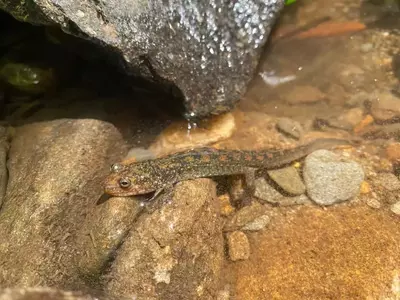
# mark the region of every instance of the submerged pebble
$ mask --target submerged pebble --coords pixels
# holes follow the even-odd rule
[[[293,195],[300,195],[305,193],[305,186],[296,168],[291,166],[285,168],[267,171],[268,174],[273,181],[278,185],[286,192]]]
[[[270,222],[270,217],[267,215],[263,215],[255,219],[251,222],[242,227],[242,230],[253,231],[258,231],[264,229]]]
[[[228,234],[227,237],[228,247],[229,257],[232,261],[245,260],[249,258],[250,254],[250,244],[246,235],[246,234],[240,231],[235,231],[233,232]]]
[[[400,180],[392,173],[388,173],[384,172],[386,173],[379,173],[373,181],[375,185],[380,186],[386,190],[389,191],[395,191],[400,189]]]
[[[366,53],[367,52],[371,52],[369,51],[373,50],[374,45],[371,43],[365,43],[361,45],[360,48],[361,51]]]
[[[262,216],[267,214],[267,207],[264,206],[259,203],[255,202],[248,206],[246,206],[236,212],[226,223],[223,229],[225,231],[233,231],[241,229],[246,225],[252,222],[258,218]]]
[[[350,107],[362,107],[364,106],[364,102],[370,99],[371,97],[371,95],[366,92],[362,91],[353,95],[346,101],[345,106]]]
[[[300,123],[292,119],[288,118],[280,118],[277,123],[277,128],[282,132],[296,139],[300,139],[304,132],[304,131]]]
[[[400,201],[398,202],[397,202],[390,207],[391,211],[397,215],[400,215]]]
[[[381,204],[378,199],[372,198],[368,198],[365,203],[370,207],[376,209],[380,209],[382,205]]]
[[[328,150],[317,150],[306,157],[303,173],[308,195],[312,200],[321,205],[330,205],[344,201],[349,200],[358,194],[360,186],[364,179],[364,172],[361,166],[356,162],[343,158]]]
[[[389,92],[383,92],[376,95],[371,104],[371,113],[374,118],[379,121],[387,121],[396,118],[400,117],[400,99],[393,94]]]
[[[261,200],[271,203],[277,203],[279,199],[283,197],[278,191],[277,191],[267,182],[265,178],[260,177],[255,180],[255,187],[254,196],[260,199]]]
[[[400,161],[400,143],[392,143],[386,147],[386,155],[389,160],[394,163],[399,163]]]
[[[364,112],[363,109],[357,107],[355,108],[349,109],[349,110],[345,112],[334,118],[331,118],[327,121],[331,127],[343,129],[347,130],[351,130],[352,129],[363,120],[363,116]]]

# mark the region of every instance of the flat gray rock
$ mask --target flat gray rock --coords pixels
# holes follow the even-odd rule
[[[343,158],[328,150],[317,150],[306,157],[303,171],[303,175],[309,197],[315,202],[321,205],[330,205],[348,200],[356,196],[359,192],[360,186],[364,178],[364,172],[361,166],[356,162]]]

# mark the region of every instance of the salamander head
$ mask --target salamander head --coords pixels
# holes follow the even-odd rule
[[[145,194],[152,192],[158,189],[160,184],[157,174],[153,174],[154,170],[150,165],[143,163],[130,164],[132,165],[115,164],[111,166],[111,174],[105,179],[105,193],[112,196],[131,196]]]

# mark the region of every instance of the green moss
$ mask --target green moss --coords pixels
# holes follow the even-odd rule
[[[51,67],[47,69],[35,67],[20,63],[8,62],[4,62],[0,67],[0,77],[1,79],[15,88],[22,91],[34,94],[43,93],[54,84],[54,71]]]
[[[4,0],[0,0],[0,9],[5,11],[11,15],[17,20],[23,22],[28,22],[37,25],[44,25],[49,23],[46,17],[41,12],[33,0],[9,0],[11,1]]]

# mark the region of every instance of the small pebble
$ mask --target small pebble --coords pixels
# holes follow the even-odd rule
[[[228,250],[229,256],[232,261],[245,260],[249,258],[250,254],[250,244],[247,237],[243,232],[239,231],[235,231],[231,233],[230,232],[227,236],[228,244]]]
[[[264,215],[255,219],[251,222],[242,227],[241,230],[250,231],[258,231],[263,229],[269,224],[270,220],[270,219],[268,215]]]
[[[326,98],[326,94],[322,92],[317,88],[312,86],[306,85],[299,85],[291,89],[289,93],[285,96],[287,102],[291,104],[297,104],[314,103],[322,100]]]
[[[293,195],[300,195],[306,192],[305,186],[296,168],[290,166],[285,168],[273,170],[268,170],[267,172],[271,179],[278,185],[286,192]]]
[[[386,121],[390,120],[394,118],[400,117],[400,99],[393,94],[389,92],[383,92],[376,95],[372,101],[371,106],[371,113],[374,118],[379,121]]]
[[[304,132],[304,131],[300,123],[296,121],[289,118],[280,118],[277,123],[277,128],[282,132],[296,139],[300,139]]]
[[[233,231],[241,229],[244,226],[252,222],[259,217],[267,214],[268,208],[264,206],[257,202],[253,202],[251,205],[243,207],[230,217],[224,226],[223,231]]]
[[[222,288],[222,290],[218,291],[217,298],[216,300],[230,300],[231,298],[230,296],[231,292],[230,294],[231,286],[229,285],[225,285],[223,290]]]
[[[386,155],[388,159],[392,162],[396,163],[400,162],[400,143],[391,143],[386,149]]]
[[[363,107],[365,102],[366,101],[371,99],[371,95],[365,92],[361,92],[351,96],[346,102],[345,105],[348,107]]]
[[[363,181],[360,188],[360,193],[362,194],[366,194],[370,193],[371,190],[370,185],[368,182],[364,181]]]
[[[398,178],[392,173],[378,173],[376,177],[373,181],[375,185],[377,185],[383,187],[385,190],[390,191],[395,191],[400,189],[400,182]]]
[[[362,121],[364,112],[363,109],[356,107],[357,108],[352,108],[338,116],[339,117],[329,119],[328,122],[331,127],[339,128],[347,130],[349,130],[353,129],[356,125]]]
[[[380,209],[382,205],[381,204],[377,199],[373,198],[369,198],[366,200],[366,204],[370,207],[376,209]]]
[[[364,53],[370,52],[373,48],[373,44],[371,43],[364,43],[366,44],[362,44],[360,48],[362,52],[366,52]]]
[[[260,199],[270,203],[277,203],[279,199],[283,197],[282,195],[271,186],[268,183],[265,178],[261,177],[255,180],[255,189],[254,196]]]
[[[398,202],[397,202],[390,207],[391,211],[397,215],[400,215],[400,201]]]
[[[315,202],[321,205],[330,205],[344,201],[349,200],[354,197],[359,193],[360,187],[364,179],[364,172],[361,166],[357,163],[339,156],[332,152],[327,150],[317,150],[306,157],[303,172],[308,195]]]
[[[218,197],[218,198],[220,202],[220,211],[221,215],[226,216],[231,215],[235,210],[235,208],[231,205],[230,200],[230,198],[228,194],[224,194]]]

